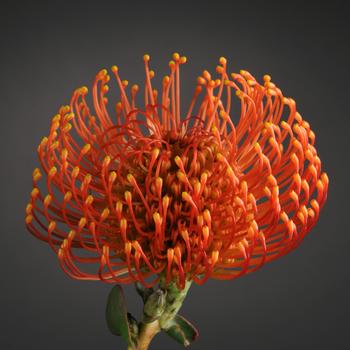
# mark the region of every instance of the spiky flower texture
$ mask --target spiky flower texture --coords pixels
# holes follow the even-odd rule
[[[38,152],[42,170],[38,168],[33,171],[33,188],[30,201],[26,209],[26,225],[32,234],[50,245],[57,255],[62,269],[72,278],[86,280],[100,280],[111,283],[127,283],[138,282],[148,289],[161,282],[164,289],[171,285],[181,291],[190,280],[202,285],[208,278],[233,279],[256,270],[265,263],[286,254],[297,246],[316,223],[327,196],[328,177],[321,169],[321,162],[315,147],[315,133],[297,111],[295,101],[285,96],[266,74],[261,85],[248,71],[228,74],[226,58],[220,57],[216,79],[206,70],[198,77],[192,100],[184,114],[180,104],[180,66],[186,62],[186,58],[175,53],[169,63],[170,74],[164,77],[159,91],[151,87],[155,72],[149,69],[150,56],[144,55],[145,78],[144,89],[140,93],[138,84],[128,88],[128,81],[121,78],[118,67],[113,66],[111,70],[119,88],[119,99],[110,104],[107,97],[116,91],[109,91],[110,74],[104,69],[97,74],[92,87],[93,109],[88,104],[88,90],[85,86],[74,91],[69,107],[63,105],[52,120],[49,136],[40,141]],[[45,173],[46,181],[40,186],[41,173]],[[143,102],[137,106],[138,95],[142,94]]]

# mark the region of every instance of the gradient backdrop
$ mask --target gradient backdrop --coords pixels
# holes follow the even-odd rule
[[[201,334],[191,349],[293,350],[298,349],[348,349],[350,300],[349,269],[350,234],[349,229],[349,112],[349,8],[344,1],[328,1],[324,6],[319,2],[312,3],[251,1],[170,2],[90,1],[2,1],[0,10],[1,114],[1,238],[0,243],[1,275],[1,309],[0,348],[4,350],[17,349],[55,350],[92,349],[111,350],[126,349],[121,340],[109,334],[104,319],[105,300],[111,286],[102,283],[73,281],[64,275],[50,249],[27,233],[24,226],[24,211],[31,189],[31,171],[37,164],[36,147],[42,137],[47,134],[51,119],[61,104],[68,103],[73,90],[80,85],[90,85],[95,74],[100,69],[118,63],[122,76],[138,84],[143,80],[142,55],[148,52],[152,57],[151,65],[159,76],[166,74],[168,61],[175,50],[189,57],[183,71],[183,97],[187,102],[196,78],[203,69],[214,70],[219,56],[227,56],[231,70],[247,69],[259,78],[268,72],[287,96],[294,97],[301,115],[309,121],[316,134],[317,148],[330,179],[329,199],[316,227],[297,250],[253,274],[234,281],[210,281],[205,286],[192,288],[181,312],[197,325]],[[150,349],[182,349],[164,334],[156,337]],[[127,286],[127,296],[131,311],[138,315],[142,304],[131,286]]]

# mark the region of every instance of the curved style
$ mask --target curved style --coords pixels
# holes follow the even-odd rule
[[[52,120],[49,136],[44,138],[37,149],[42,169],[33,171],[33,188],[30,201],[26,209],[26,223],[29,230],[36,237],[48,243],[57,254],[62,268],[68,275],[76,279],[97,280],[113,283],[129,283],[138,281],[148,288],[162,278],[183,288],[187,279],[202,285],[209,277],[220,279],[232,279],[254,271],[267,262],[286,254],[297,246],[318,220],[319,212],[327,199],[328,177],[321,169],[321,162],[314,145],[315,135],[308,122],[302,119],[293,100],[283,96],[281,91],[266,74],[261,85],[248,71],[228,74],[226,58],[220,57],[215,79],[207,70],[198,78],[193,97],[185,114],[180,108],[180,67],[187,59],[175,53],[169,63],[170,74],[164,77],[159,92],[151,86],[155,73],[149,68],[150,56],[144,55],[145,76],[144,91],[139,93],[139,85],[128,86],[128,81],[121,79],[118,67],[111,68],[119,89],[119,95],[106,84],[111,80],[106,69],[98,73],[92,87],[93,109],[88,104],[88,89],[84,86],[74,92],[69,106],[63,106]],[[109,102],[109,95],[119,96],[120,102]],[[136,104],[140,94],[144,100],[140,107]],[[43,172],[46,180],[40,181]]]

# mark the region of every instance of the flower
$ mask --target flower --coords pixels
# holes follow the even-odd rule
[[[264,76],[262,86],[247,70],[228,75],[226,58],[221,57],[216,68],[217,80],[206,70],[198,79],[193,98],[185,115],[180,109],[180,67],[187,59],[175,53],[169,63],[170,74],[164,77],[160,92],[152,88],[153,71],[149,69],[150,55],[144,55],[145,76],[144,103],[140,108],[136,106],[139,88],[137,84],[128,89],[128,81],[122,80],[117,66],[111,67],[120,91],[120,101],[111,107],[108,101],[110,75],[104,69],[98,73],[92,87],[93,109],[88,106],[88,90],[85,86],[75,90],[69,106],[63,106],[52,120],[49,136],[42,139],[38,149],[42,171],[37,168],[33,173],[33,188],[26,212],[26,225],[33,235],[49,244],[57,254],[62,269],[72,278],[84,280],[100,280],[112,283],[129,283],[137,281],[148,287],[158,282],[161,276],[183,288],[187,279],[202,285],[209,277],[220,279],[233,279],[256,270],[265,263],[286,254],[297,246],[316,223],[327,196],[328,177],[321,169],[321,161],[314,146],[315,136],[308,122],[302,119],[293,100],[285,97],[268,75]],[[40,184],[43,171],[47,180]]]

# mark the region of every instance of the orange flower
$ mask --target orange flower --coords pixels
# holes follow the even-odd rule
[[[38,148],[39,158],[47,180],[39,187],[42,171],[35,169],[33,175],[34,186],[26,212],[26,223],[30,232],[38,238],[49,243],[58,256],[62,269],[72,278],[119,283],[140,282],[147,287],[157,283],[161,276],[183,288],[186,279],[202,284],[210,277],[220,279],[232,279],[256,270],[265,263],[287,253],[296,247],[316,223],[327,196],[328,178],[321,170],[321,161],[314,146],[315,135],[297,111],[295,101],[284,96],[267,74],[262,85],[247,71],[228,75],[225,60],[222,56],[216,69],[219,78],[214,79],[207,70],[198,79],[192,100],[185,114],[180,111],[180,66],[187,61],[176,52],[169,63],[170,75],[164,77],[160,92],[152,88],[153,71],[149,70],[149,55],[144,56],[145,73],[144,106],[136,107],[138,86],[134,85],[128,90],[128,81],[121,80],[117,66],[111,67],[120,91],[120,101],[116,103],[113,114],[107,99],[109,76],[106,70],[99,71],[92,88],[93,110],[87,104],[88,88],[82,87],[74,92],[70,105],[61,107],[58,114],[53,118],[49,135],[42,140]]]

